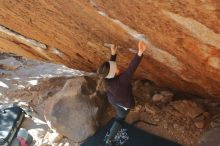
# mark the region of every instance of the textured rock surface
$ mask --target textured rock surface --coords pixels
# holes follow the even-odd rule
[[[41,0],[25,1],[5,0],[0,3],[0,24],[27,37],[41,42],[41,44],[29,39],[23,38],[19,34],[15,34],[2,28],[0,30],[0,50],[14,52],[28,57],[58,62],[68,66],[87,71],[95,71],[101,62],[109,57],[109,50],[102,45],[105,43],[115,43],[123,47],[119,51],[119,64],[123,70],[133,56],[132,52],[136,52],[132,48],[136,47],[136,40],[143,39],[151,46],[145,53],[145,56],[137,72],[137,77],[150,79],[159,85],[173,89],[191,93],[206,97],[220,98],[220,53],[219,49],[220,43],[220,14],[219,10],[220,4],[218,0],[168,0],[164,1],[160,0],[140,0],[142,1],[111,0],[107,1],[99,0],[66,1],[68,0],[48,1]]]
[[[49,99],[47,100],[45,114],[47,120],[51,125],[54,128],[65,136],[76,142],[81,142],[87,138],[95,133],[96,129],[98,126],[98,122],[97,118],[98,114],[98,108],[95,104],[91,99],[90,96],[96,91],[90,87],[87,86],[87,82],[83,77],[81,78],[77,78],[67,81],[65,85],[62,90]]]
[[[31,102],[35,105],[39,105],[45,100],[60,90],[61,90],[66,81],[71,78],[76,77],[80,77],[84,75],[89,75],[88,73],[81,71],[68,68],[64,66],[51,63],[45,63],[40,61],[30,60],[11,54],[0,54],[0,103],[14,102],[19,101],[27,102]]]

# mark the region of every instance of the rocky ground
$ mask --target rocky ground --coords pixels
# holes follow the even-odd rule
[[[219,113],[220,109],[219,103],[214,101],[203,99],[199,97],[190,95],[186,95],[179,93],[173,93],[164,89],[159,88],[152,83],[148,81],[136,81],[134,84],[134,92],[137,99],[137,105],[134,111],[129,114],[127,121],[131,123],[137,121],[135,120],[140,120],[140,122],[136,123],[136,126],[147,131],[166,138],[177,142],[186,146],[195,146],[198,140],[205,131],[210,128],[219,125],[220,117]]]
[[[137,127],[146,131],[177,142],[185,146],[195,146],[200,138],[204,133],[206,131],[211,128],[216,127],[220,125],[220,103],[195,96],[181,93],[175,93],[159,87],[147,80],[140,81],[135,81],[133,85],[134,94],[136,98],[136,105],[135,109],[130,112],[126,120],[129,123],[133,124]],[[114,109],[110,108],[109,113],[110,116],[114,115]]]

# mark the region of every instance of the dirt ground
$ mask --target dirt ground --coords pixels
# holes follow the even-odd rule
[[[220,108],[220,104],[217,102],[201,98],[196,96],[190,95],[185,95],[182,93],[173,93],[169,91],[161,89],[152,83],[148,81],[135,81],[134,84],[134,93],[136,100],[136,106],[128,115],[126,121],[129,123],[133,124],[137,127],[146,131],[162,137],[176,142],[185,146],[195,146],[202,135],[209,129],[215,127],[220,124],[220,114],[219,116]],[[104,119],[104,123],[110,119],[110,118],[116,114],[113,108],[109,108],[108,118]]]

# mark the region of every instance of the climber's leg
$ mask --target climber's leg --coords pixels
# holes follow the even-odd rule
[[[119,106],[115,106],[116,112],[117,112],[116,119],[112,126],[110,130],[110,133],[108,139],[107,138],[106,143],[110,145],[112,144],[112,140],[113,140],[117,133],[121,128],[122,127],[121,122],[123,122],[125,119],[130,110],[129,109],[125,109]]]

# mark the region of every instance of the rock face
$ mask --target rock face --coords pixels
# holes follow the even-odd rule
[[[91,94],[95,92],[95,90],[90,87],[87,86],[87,82],[82,76],[81,78],[77,78],[70,80],[68,80],[62,90],[60,91],[48,100],[47,99],[45,114],[47,120],[51,125],[52,127],[65,136],[76,142],[81,142],[87,138],[88,137],[94,134],[98,125],[98,119],[97,121],[98,112],[98,108],[95,104],[90,98]]]
[[[163,1],[159,0],[139,1],[121,1],[113,0],[109,1],[97,0],[65,1],[67,0],[49,1],[40,0],[28,2],[24,0],[18,1],[11,0],[1,1],[0,8],[0,24],[5,27],[0,27],[0,50],[15,53],[29,57],[38,59],[47,60],[64,64],[68,66],[87,71],[95,71],[102,61],[109,58],[109,49],[103,47],[104,43],[115,43],[122,47],[119,51],[119,65],[123,70],[130,61],[135,51],[137,40],[143,39],[151,47],[145,52],[145,56],[136,74],[138,78],[146,78],[161,86],[198,95],[205,97],[211,97],[220,100],[220,50],[220,10],[219,12],[220,4],[218,0],[175,0]]]

